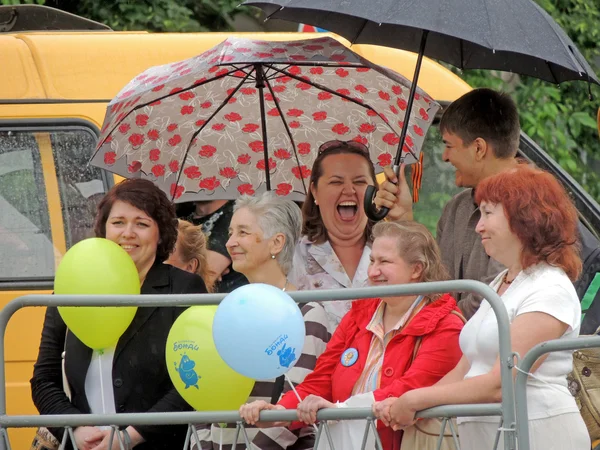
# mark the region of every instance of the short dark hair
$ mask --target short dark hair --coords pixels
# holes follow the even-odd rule
[[[310,189],[309,189],[302,207],[303,218],[302,231],[302,235],[307,236],[310,241],[316,243],[323,243],[328,240],[328,236],[326,228],[322,220],[319,207],[315,204],[315,200]],[[320,178],[323,174],[323,161],[327,156],[341,154],[354,154],[363,157],[368,163],[369,171],[375,187],[378,187],[374,166],[368,153],[368,149],[362,150],[358,146],[348,145],[342,141],[338,141],[339,145],[327,147],[325,151],[320,152],[314,162],[312,168],[310,180],[310,184],[316,186]],[[369,219],[365,231],[365,236],[368,242],[371,240],[371,231],[375,222]],[[358,205],[361,209],[364,205]]]
[[[116,201],[123,201],[148,214],[157,224],[159,232],[159,240],[156,255],[156,261],[164,262],[173,251],[177,239],[178,227],[174,205],[170,202],[166,194],[151,181],[139,178],[131,178],[123,181],[113,186],[106,194],[98,205],[94,230],[97,237],[106,238],[106,225],[111,209]]]
[[[492,148],[495,156],[500,159],[507,159],[515,157],[518,150],[520,133],[519,116],[516,104],[508,94],[485,88],[473,90],[462,96],[449,105],[442,117],[440,124],[440,131],[454,134],[461,138],[466,145],[470,144],[478,137],[484,139]]]

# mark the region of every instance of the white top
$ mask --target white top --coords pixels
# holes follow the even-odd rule
[[[116,413],[112,375],[112,370],[115,347],[104,350],[103,355],[97,351],[93,351],[92,358],[85,379],[85,394],[92,414],[112,414]]]
[[[328,240],[321,244],[316,244],[310,241],[307,237],[303,236],[295,249],[292,268],[288,276],[289,281],[296,286],[298,290],[330,289],[367,287],[368,278],[367,271],[369,267],[371,248],[366,244],[352,281],[349,277]],[[352,301],[345,300],[322,302],[328,317],[329,321],[335,331],[343,317],[350,309]]]
[[[579,336],[581,312],[579,300],[572,283],[562,269],[541,263],[524,271],[521,271],[501,297],[506,308],[511,324],[518,315],[533,312],[542,312],[550,315],[569,326],[561,339],[575,338]],[[528,414],[530,420],[550,417],[570,412],[578,412],[575,400],[567,388],[566,375],[572,371],[572,351],[551,352],[534,374],[537,379],[529,377],[527,383]],[[499,355],[498,327],[496,317],[489,303],[484,300],[476,313],[465,325],[460,335],[459,346],[471,365],[465,379],[488,373],[493,367]],[[459,417],[458,422],[474,421],[497,422],[499,417]],[[489,287],[497,291],[507,270],[505,270],[493,280]]]

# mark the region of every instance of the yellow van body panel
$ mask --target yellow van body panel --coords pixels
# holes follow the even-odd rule
[[[24,70],[36,69],[47,98],[80,100],[89,99],[111,99],[129,81],[141,72],[150,67],[189,58],[205,51],[232,36],[280,41],[322,37],[319,33],[207,33],[199,34],[97,33],[32,33],[9,35],[3,39],[14,40],[12,53],[18,53],[16,49],[25,46],[30,50],[29,59],[24,56],[20,68],[6,66],[16,83]],[[419,85],[434,98],[440,101],[451,101],[471,89],[466,83],[436,62],[424,58]],[[412,80],[416,58],[415,54],[399,50],[369,45],[355,45],[350,49],[370,60],[394,70]],[[6,92],[0,91],[0,98],[40,98],[29,95],[31,91],[23,86],[16,90],[5,87]],[[347,40],[331,35],[347,45]],[[36,79],[33,74],[29,78]],[[26,81],[32,85],[34,81]]]
[[[99,129],[102,125],[107,103],[135,76],[149,67],[186,59],[206,51],[230,36],[270,40],[292,40],[322,37],[322,33],[193,33],[188,34],[129,32],[33,32],[0,35],[0,125],[7,120],[25,120],[31,123],[41,119],[48,121],[82,120]],[[37,414],[31,399],[29,382],[37,355],[45,308],[26,308],[18,312],[10,322],[6,334],[7,401],[9,414]],[[66,251],[64,226],[55,165],[48,133],[40,132],[37,136],[44,175],[44,182],[48,199],[51,232],[57,259]],[[464,81],[441,65],[424,58],[418,85],[438,101],[451,102],[471,89]],[[413,77],[416,55],[401,50],[367,45],[354,45],[351,49],[371,61],[397,71],[409,79]],[[22,449],[30,447],[34,429],[9,429],[12,448]],[[37,290],[3,290],[0,283],[0,308],[16,297],[28,294],[50,292]],[[331,34],[347,46],[349,41]],[[113,176],[116,183],[123,178]]]
[[[32,57],[29,48],[25,42],[15,36],[0,34],[0,58],[2,69],[2,73],[0,77],[0,99],[9,99],[42,98],[46,97],[39,74]]]

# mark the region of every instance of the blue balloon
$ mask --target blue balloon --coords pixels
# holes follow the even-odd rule
[[[235,371],[247,377],[257,380],[266,380],[275,378],[285,373],[295,365],[302,351],[305,338],[305,325],[300,309],[290,296],[281,290],[270,285],[254,283],[236,289],[226,296],[217,308],[213,324],[213,339],[217,350],[222,359]]]

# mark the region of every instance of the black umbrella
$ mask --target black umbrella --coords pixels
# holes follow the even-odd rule
[[[572,41],[548,14],[532,0],[464,0],[458,1],[436,0],[333,0],[247,0],[244,4],[258,7],[264,10],[268,18],[276,18],[314,25],[341,35],[353,43],[372,44],[404,49],[419,53],[412,87],[416,86],[423,56],[444,61],[462,69],[486,69],[512,72],[534,77],[557,84],[569,80],[581,80],[600,85],[600,81]],[[380,220],[388,213],[386,208],[377,211],[372,203],[376,188],[370,186],[365,196],[365,210],[371,219]],[[402,159],[402,151],[397,151],[393,169],[397,172]],[[405,122],[398,149],[402,148],[408,121]],[[408,109],[412,106],[410,93]]]

